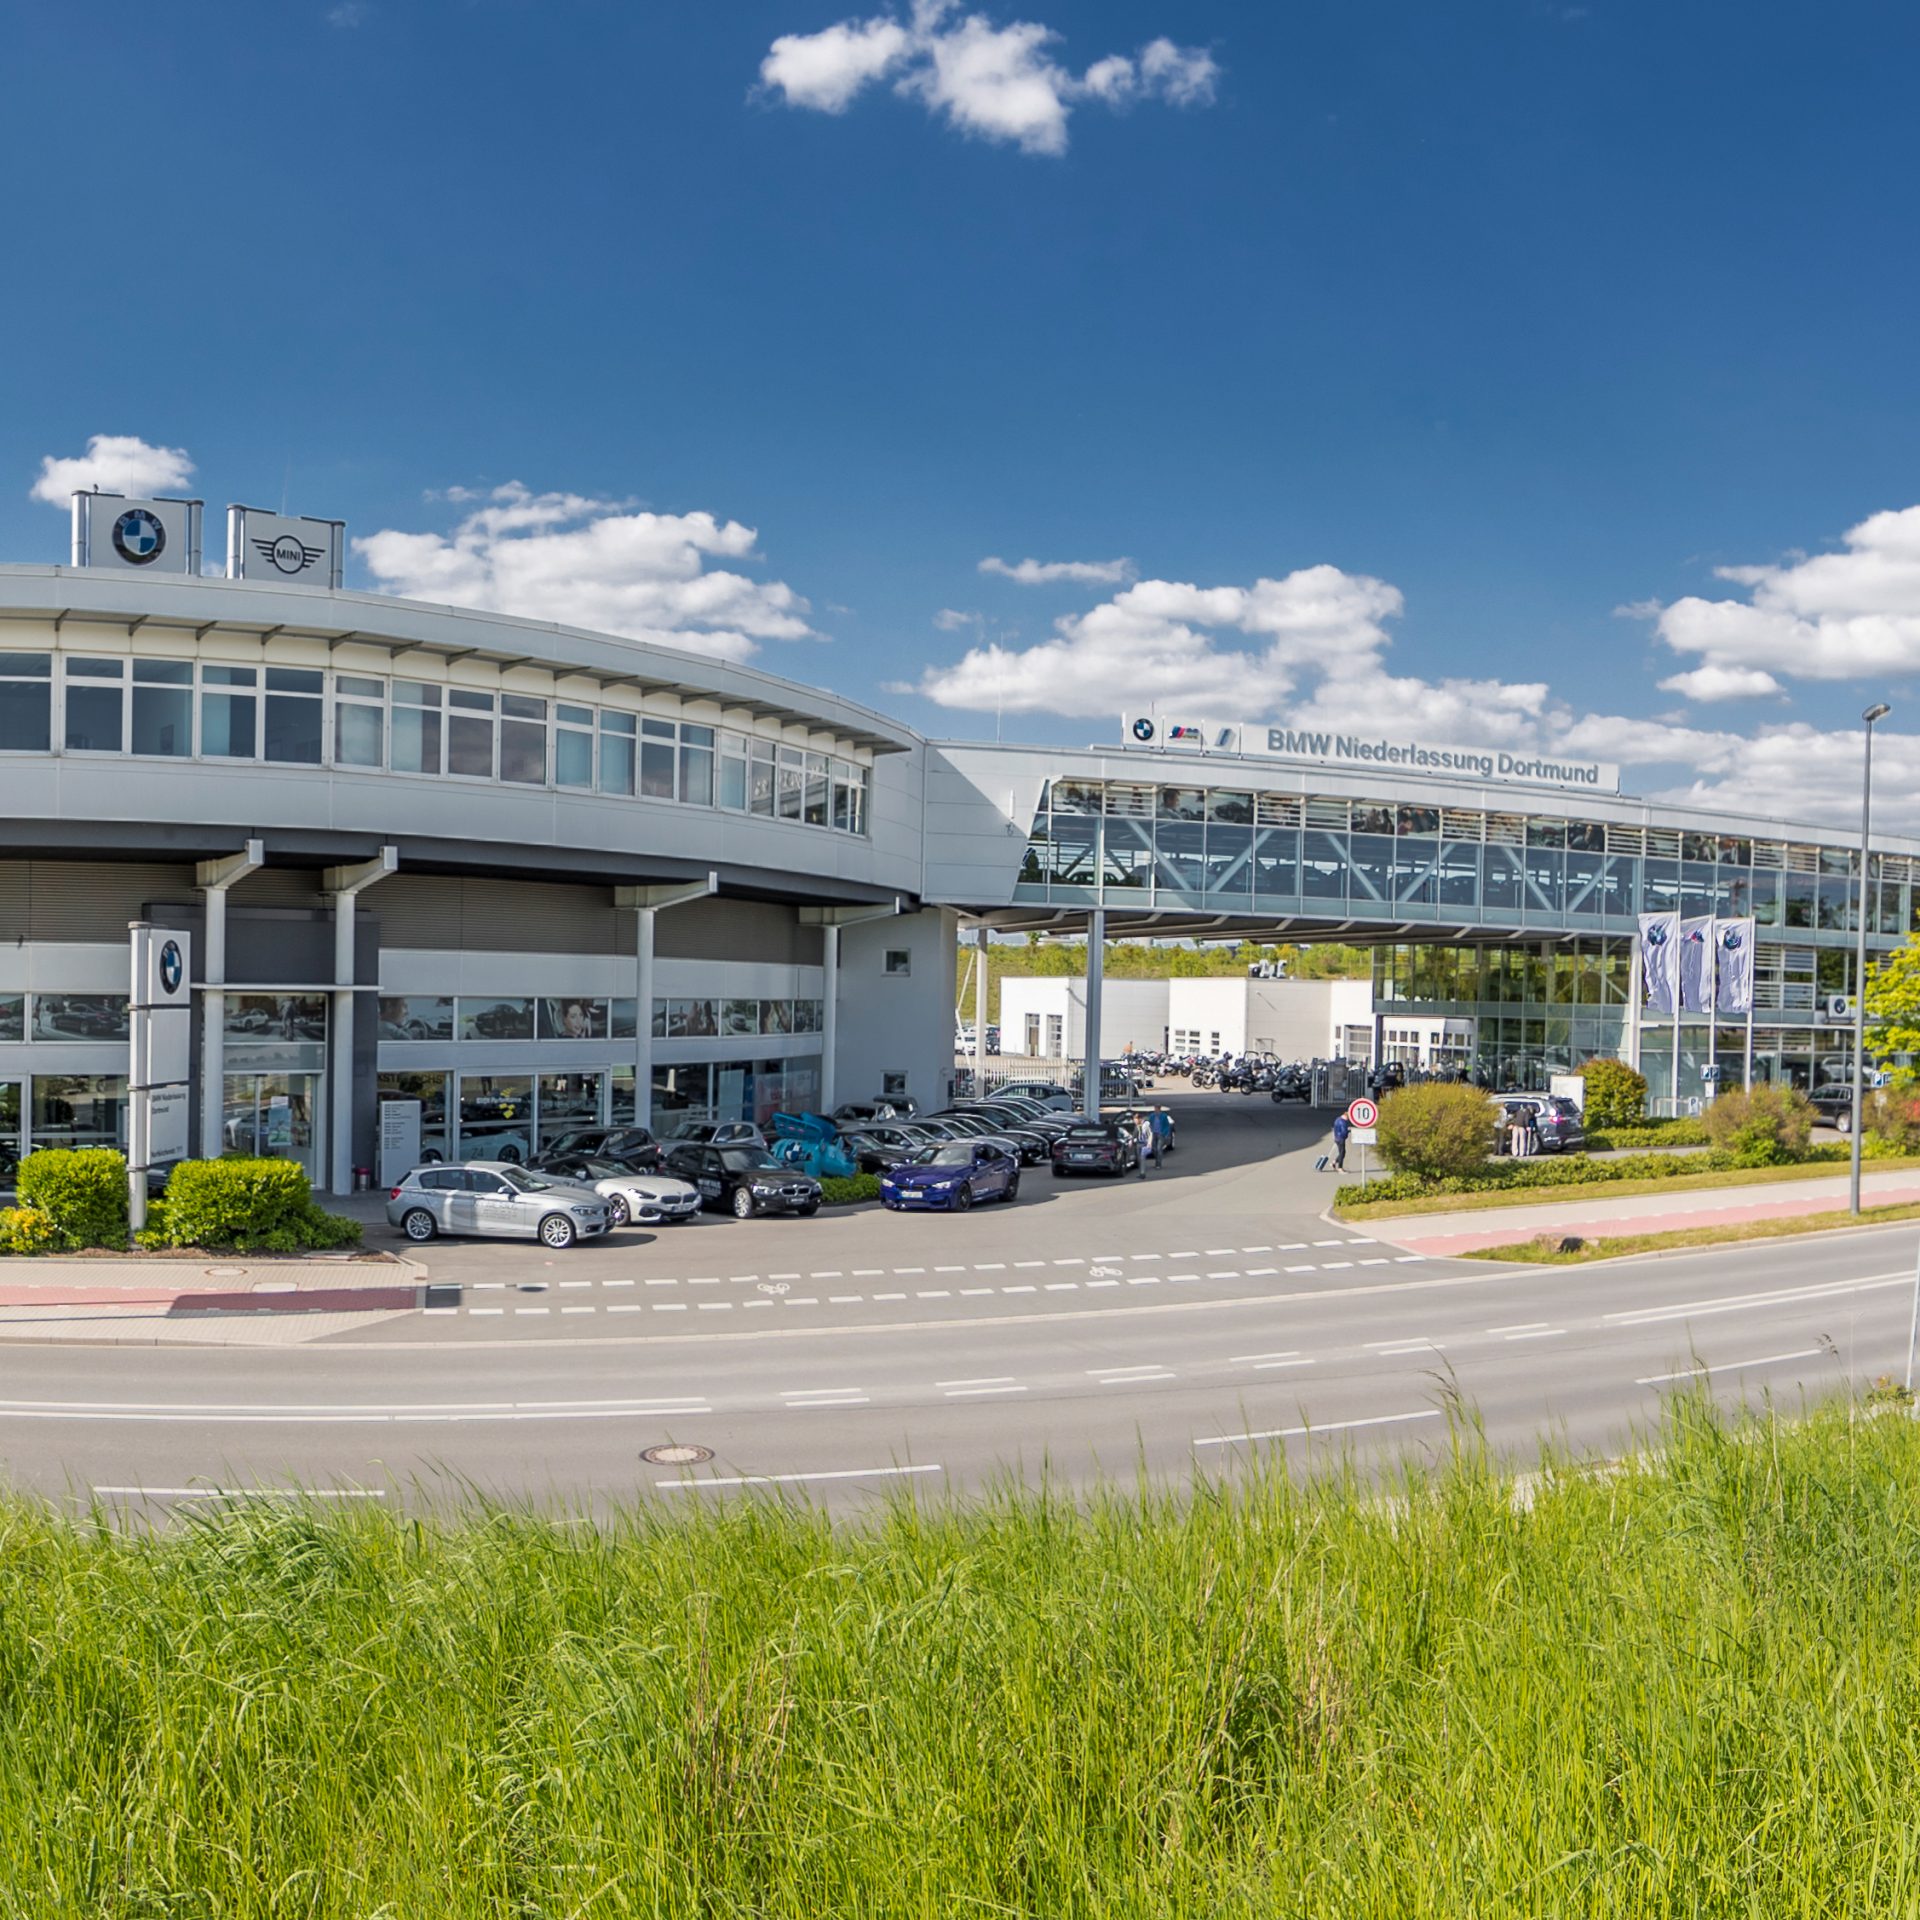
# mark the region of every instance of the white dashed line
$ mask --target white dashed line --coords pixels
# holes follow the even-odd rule
[[[1688,1368],[1638,1379],[1635,1384],[1645,1386],[1696,1377],[1713,1372],[1725,1373],[1812,1357],[1825,1353],[1827,1349],[1817,1347],[1769,1356],[1762,1356],[1716,1366],[1697,1364]]]
[[[1036,1286],[1029,1284],[1022,1284],[1018,1285],[1010,1285],[1000,1290],[1005,1294],[1032,1294],[1037,1292]]]
[[[1546,1328],[1537,1330],[1508,1334],[1504,1338],[1510,1342],[1514,1341],[1533,1340],[1567,1334],[1569,1330],[1565,1328]]]
[[[1273,1438],[1320,1435],[1390,1424],[1441,1417],[1441,1409],[1427,1409],[1415,1412],[1361,1418],[1350,1420],[1195,1439],[1194,1446],[1227,1445]]]

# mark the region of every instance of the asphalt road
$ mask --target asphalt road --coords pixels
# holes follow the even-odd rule
[[[51,1494],[180,1503],[220,1488],[298,1485],[340,1497],[434,1500],[472,1489],[590,1506],[648,1490],[685,1502],[769,1486],[842,1507],[905,1484],[973,1492],[1010,1475],[1080,1487],[1100,1478],[1230,1472],[1262,1450],[1284,1446],[1291,1463],[1443,1454],[1464,1419],[1519,1465],[1532,1465],[1544,1444],[1611,1453],[1645,1432],[1674,1386],[1702,1378],[1725,1396],[1826,1394],[1904,1367],[1916,1245],[1909,1227],[1559,1270],[1422,1259],[1318,1217],[1332,1183],[1311,1166],[1324,1141],[1315,1117],[1232,1096],[1180,1096],[1182,1150],[1166,1173],[1120,1183],[1027,1177],[1020,1202],[955,1218],[861,1214],[745,1223],[716,1219],[556,1255],[497,1244],[435,1247],[433,1276],[463,1281],[464,1305],[296,1346],[265,1348],[46,1346],[0,1348],[0,1457],[14,1482]],[[711,1454],[683,1466],[640,1457],[663,1444]]]

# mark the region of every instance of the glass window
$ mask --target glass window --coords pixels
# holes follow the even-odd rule
[[[442,771],[442,688],[418,683],[395,680],[392,690],[392,768],[396,771],[438,774]]]
[[[638,1001],[633,998],[616,998],[609,1002],[609,1037],[615,1040],[636,1038]]]
[[[257,668],[205,665],[201,666],[200,751],[203,756],[252,760],[257,757]]]
[[[21,995],[0,996],[0,1042],[21,1042],[25,1037],[25,998]]]
[[[670,1038],[700,1038],[713,1037],[718,1029],[715,1002],[709,999],[689,999],[673,998],[667,1002],[666,1035]]]
[[[322,674],[316,670],[268,667],[265,671],[266,691],[263,734],[264,756],[270,762],[319,765],[322,759],[323,731]]]
[[[680,730],[679,797],[682,802],[702,806],[712,806],[714,787],[714,729],[706,726],[683,724]]]
[[[51,746],[51,655],[46,653],[0,652],[0,751],[46,752]]]
[[[225,1037],[233,1042],[290,1040],[305,1041],[325,1041],[327,1030],[327,997],[323,995],[228,994],[225,1004]]]
[[[34,1147],[104,1147],[124,1149],[127,1142],[126,1115],[127,1087],[125,1076],[69,1076],[36,1074],[32,1081],[31,1136]]]
[[[639,790],[643,797],[672,800],[676,792],[676,728],[672,722],[643,718],[641,725]]]
[[[1201,789],[1165,787],[1158,790],[1157,815],[1162,820],[1199,822],[1204,820],[1206,812],[1206,792]]]
[[[534,1036],[533,1004],[530,998],[462,998],[459,1003],[459,1025],[461,1040],[531,1040]]]
[[[793,1020],[793,1003],[785,1000],[762,1000],[759,1005],[760,1017],[760,1031],[764,1034],[788,1034],[795,1031]]]
[[[752,999],[730,998],[720,1002],[720,1032],[727,1037],[755,1034],[759,1031],[758,1002]]]
[[[168,757],[191,757],[193,738],[193,664],[187,661],[137,660],[133,662],[131,750],[135,754]]]
[[[801,819],[805,771],[805,757],[799,749],[781,747],[778,753],[777,814],[782,820],[797,821]]]
[[[420,1149],[423,1159],[430,1162],[444,1160],[448,1151],[447,1128],[447,1085],[449,1076],[443,1072],[382,1072],[377,1077],[378,1098],[382,1100],[419,1100],[421,1107]]]
[[[1483,862],[1483,904],[1488,911],[1518,912],[1521,902],[1520,850],[1502,846],[1486,845],[1480,849]]]
[[[555,1040],[599,1040],[608,1037],[607,1001],[583,996],[562,996],[542,999],[538,1004],[539,1038]]]
[[[828,825],[830,806],[828,764],[825,755],[809,752],[805,757],[805,782],[802,818],[807,824],[823,826]]]
[[[1253,798],[1251,792],[1228,790],[1212,790],[1208,796],[1208,817],[1211,822],[1250,826],[1254,821]]]
[[[528,1078],[464,1073],[460,1075],[458,1156],[462,1161],[487,1160],[523,1163],[534,1155],[532,1082]]]
[[[410,997],[381,997],[378,1004],[378,1038],[388,1041],[451,1041],[454,1035],[455,1001],[452,997],[414,996]]]
[[[637,718],[631,714],[602,712],[599,719],[600,791],[611,794],[631,795],[635,792],[637,761]]]
[[[499,772],[501,780],[519,784],[545,785],[547,778],[547,704],[546,700],[512,693],[501,695],[500,748]]]
[[[1436,837],[1411,837],[1403,835],[1395,842],[1393,898],[1400,904],[1431,905],[1436,903],[1437,887],[1435,872],[1439,857],[1440,843]],[[1402,809],[1403,814],[1428,810]]]
[[[382,680],[338,674],[335,680],[335,761],[337,765],[378,768],[384,765],[385,689]]]
[[[594,749],[594,714],[591,708],[564,703],[556,703],[555,783],[563,787],[589,789],[593,787]]]
[[[1309,829],[1303,836],[1301,867],[1301,893],[1304,898],[1344,901],[1346,889],[1346,834]]]
[[[125,995],[33,995],[33,1038],[37,1041],[124,1041],[129,1035],[128,1004]]]
[[[751,743],[750,752],[749,802],[751,812],[760,816],[772,816],[775,812],[775,770],[774,749],[771,744],[756,740]]]
[[[538,1127],[543,1145],[572,1129],[595,1124],[599,1121],[601,1073],[542,1074],[538,1080]]]
[[[1360,832],[1356,829],[1349,838],[1350,865],[1348,898],[1356,904],[1391,900],[1392,895],[1392,873],[1394,842],[1384,836]]]
[[[722,735],[720,755],[718,805],[731,810],[745,810],[747,803],[747,761],[745,755],[745,743],[734,735]]]
[[[494,778],[495,695],[466,689],[450,689],[448,696],[447,735],[447,771],[454,776],[485,779]]]
[[[124,661],[69,658],[66,664],[65,743],[68,751],[117,752],[123,751],[124,723]]]
[[[1295,829],[1263,829],[1258,833],[1254,862],[1254,890],[1257,896],[1265,898],[1291,898],[1299,892],[1299,832]]]

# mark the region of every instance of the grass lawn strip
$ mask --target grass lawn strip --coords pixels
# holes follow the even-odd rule
[[[1341,1473],[1296,1479],[1273,1453],[1191,1491],[1003,1492],[969,1504],[903,1499],[844,1524],[773,1500],[664,1512],[657,1501],[581,1514],[484,1503],[435,1513],[280,1502],[205,1507],[184,1525],[123,1527],[0,1500],[0,1660],[10,1711],[0,1754],[0,1906],[19,1915],[438,1920],[727,1914],[917,1920],[931,1914],[1365,1916],[1755,1914],[1874,1920],[1920,1908],[1920,1674],[1911,1652],[1920,1603],[1920,1423],[1830,1403],[1801,1418],[1717,1414],[1693,1392],[1672,1398],[1635,1458],[1601,1475],[1550,1454],[1523,1483],[1493,1467],[1462,1416],[1436,1468]]]
[[[1342,1187],[1335,1196],[1332,1211],[1338,1218],[1371,1220],[1441,1212],[1464,1212],[1675,1192],[1679,1193],[1835,1176],[1846,1172],[1847,1162],[1831,1160],[1760,1168],[1723,1169],[1704,1173],[1635,1180],[1623,1179],[1504,1189],[1484,1189],[1399,1200],[1362,1203],[1357,1197],[1361,1190],[1355,1186]],[[1877,1158],[1865,1164],[1868,1173],[1909,1170],[1920,1166],[1920,1157]]]
[[[1920,1204],[1864,1209],[1858,1219],[1843,1209],[1839,1211],[1591,1240],[1576,1252],[1555,1252],[1551,1243],[1561,1237],[1549,1231],[1532,1240],[1467,1252],[1459,1257],[1506,1263],[1577,1265],[1638,1254],[1779,1238],[1801,1237],[1846,1228],[1885,1226],[1920,1220]]]

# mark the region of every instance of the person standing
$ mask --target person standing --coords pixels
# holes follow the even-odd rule
[[[1138,1121],[1136,1129],[1138,1169],[1143,1180],[1147,1175],[1149,1157],[1153,1155],[1155,1142],[1150,1115],[1143,1112]]]
[[[1344,1170],[1346,1149],[1352,1125],[1344,1111],[1333,1120],[1332,1137],[1334,1148],[1332,1171]]]
[[[1172,1137],[1173,1126],[1170,1114],[1163,1108],[1155,1108],[1151,1116],[1154,1135],[1154,1147],[1156,1166],[1163,1167]]]

